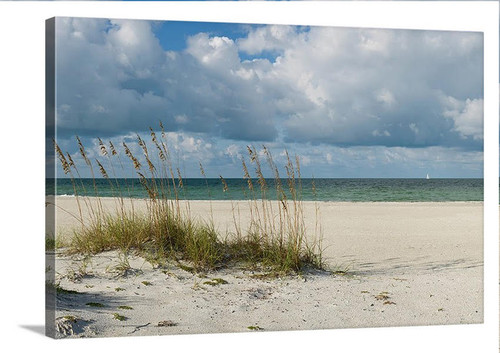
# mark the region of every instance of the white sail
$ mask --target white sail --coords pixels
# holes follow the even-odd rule
[[[430,179],[430,177],[428,173],[427,172],[426,179]]]

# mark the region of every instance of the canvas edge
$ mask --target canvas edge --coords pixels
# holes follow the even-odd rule
[[[45,129],[45,157],[46,161],[45,176],[45,193],[47,196],[49,185],[51,190],[55,190],[55,168],[49,166],[55,166],[55,155],[53,145],[53,139],[55,139],[55,39],[55,26],[56,20],[55,17],[45,20]],[[54,289],[55,277],[55,258],[48,249],[45,249],[46,287],[45,285],[45,335],[55,339],[56,293]],[[46,202],[45,213],[45,236],[51,235],[55,237],[55,207],[48,207]]]

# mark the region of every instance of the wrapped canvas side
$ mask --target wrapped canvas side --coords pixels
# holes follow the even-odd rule
[[[45,117],[46,121],[46,197],[45,210],[46,224],[45,228],[46,244],[46,258],[45,262],[46,284],[46,299],[45,332],[47,336],[55,338],[55,312],[56,306],[55,273],[55,206],[53,202],[54,197],[50,194],[55,191],[55,155],[53,145],[53,141],[55,138],[55,18],[46,20],[46,50],[45,65],[46,85],[45,89],[46,99]]]

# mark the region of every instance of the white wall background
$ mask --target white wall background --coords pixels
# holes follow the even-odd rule
[[[267,352],[273,350],[288,352],[309,352],[313,350],[343,352],[498,352],[499,333],[498,220],[498,149],[499,115],[498,96],[499,11],[497,2],[344,2],[336,3],[291,2],[226,2],[222,3],[136,2],[31,2],[0,2],[0,141],[2,186],[0,204],[4,204],[1,227],[0,327],[2,346],[16,351],[67,352],[160,352],[190,351],[211,352]],[[44,315],[44,82],[44,20],[53,16],[187,20],[290,24],[328,25],[358,27],[465,30],[481,31],[485,33],[485,307],[485,324],[481,325],[356,329],[247,334],[227,334],[97,339],[54,341],[37,333],[43,331]]]

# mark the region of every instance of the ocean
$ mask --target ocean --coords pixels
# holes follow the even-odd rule
[[[331,179],[320,178],[314,179],[303,179],[297,189],[301,190],[300,199],[305,200],[355,202],[430,202],[459,201],[483,201],[483,179],[392,179],[388,178],[378,179],[343,179],[339,178]],[[262,199],[260,188],[257,180],[253,180],[254,188],[254,196],[249,189],[246,179],[225,179],[227,186],[226,192],[220,179],[189,178],[182,180],[184,186],[179,189],[179,198],[191,200],[243,200],[251,198]],[[93,179],[75,179],[74,183],[77,188],[77,195],[85,196],[147,198],[147,193],[139,179],[95,179],[96,189]],[[71,179],[46,179],[46,195],[55,195],[75,196],[75,191]],[[265,179],[268,186],[266,198],[271,199],[276,199],[274,179]],[[283,178],[282,182],[284,189],[288,188],[287,180]]]

